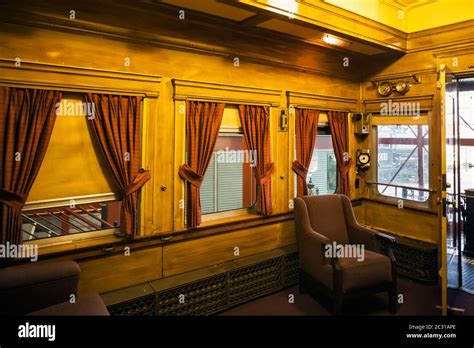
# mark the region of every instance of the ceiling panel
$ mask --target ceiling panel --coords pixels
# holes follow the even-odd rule
[[[198,0],[200,1],[192,0],[161,0],[162,3],[164,3],[175,6],[196,11],[201,12],[220,17],[235,21],[240,21],[246,19],[255,15],[255,13],[251,11],[246,10],[236,7],[221,3],[217,1],[213,0]]]
[[[265,22],[258,24],[258,27],[275,31],[289,35],[295,36],[304,40],[309,43],[326,46],[328,47],[335,48],[325,43],[321,39],[326,33],[318,30],[309,28],[279,19],[272,19]],[[353,41],[342,39],[347,42],[351,42],[349,46],[343,48],[343,49],[368,55],[373,55],[385,53],[386,51],[378,48]]]

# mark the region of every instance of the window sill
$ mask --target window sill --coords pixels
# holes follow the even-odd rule
[[[23,243],[27,245],[37,245],[39,256],[47,255],[65,251],[69,251],[108,244],[123,240],[124,239],[114,234],[115,229],[110,229],[94,232],[88,232],[81,234],[67,236],[57,237],[49,239],[30,240]]]
[[[203,221],[199,227],[208,227],[216,225],[219,225],[227,223],[237,222],[251,220],[262,218],[262,216],[255,213],[246,213],[248,214],[244,214],[235,216],[228,216],[220,218],[211,219],[206,221]]]

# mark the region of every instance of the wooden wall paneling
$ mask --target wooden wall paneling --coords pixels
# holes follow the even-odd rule
[[[156,112],[157,104],[156,99],[144,98],[142,104],[142,126],[141,167],[150,170],[151,178],[146,185],[143,186],[139,193],[140,201],[140,209],[139,232],[140,236],[151,234],[155,230],[154,219],[155,215],[153,211],[153,200],[156,184],[156,174],[157,172],[154,163],[155,156],[154,155],[155,148],[154,137],[154,126],[156,118]]]
[[[173,204],[162,204],[162,202],[173,202],[174,182],[173,170],[174,158],[174,144],[175,140],[174,127],[175,118],[173,117],[174,111],[171,82],[169,78],[162,78],[160,98],[148,110],[150,122],[148,124],[148,128],[143,130],[150,134],[145,145],[153,149],[150,166],[153,170],[152,177],[153,181],[152,185],[153,189],[153,193],[148,202],[148,207],[144,208],[152,218],[153,223],[150,228],[148,225],[143,231],[142,236],[149,236],[155,234],[161,234],[169,231],[173,229],[174,219],[174,208]]]
[[[175,157],[173,174],[174,172],[174,183],[173,187],[174,197],[172,204],[174,208],[174,231],[185,230],[185,183],[178,174],[180,166],[186,162],[186,120],[185,116],[186,110],[186,104],[185,100],[176,100],[174,109],[175,131],[174,151]]]
[[[280,229],[279,241],[279,245],[280,247],[289,245],[293,245],[296,244],[295,224],[294,221],[288,221],[282,223],[278,225],[279,231]]]
[[[237,259],[241,256],[247,256],[274,249],[278,247],[280,242],[280,233],[281,225],[277,224],[271,224],[250,229],[186,241],[178,243],[171,243],[163,246],[163,276],[169,276],[221,263],[227,261]],[[234,255],[236,246],[239,250],[239,256]]]
[[[138,250],[131,250],[129,257],[122,253],[78,261],[81,271],[81,275],[79,287],[79,296],[96,292],[101,293],[161,278],[162,274],[162,248],[160,246]]]
[[[436,213],[423,212],[407,209],[400,209],[396,206],[389,205],[368,200],[364,202],[365,208],[365,224],[383,230],[403,236],[414,238],[420,240],[437,244],[440,242],[439,239],[438,229],[439,227]],[[399,223],[404,220],[407,223]]]

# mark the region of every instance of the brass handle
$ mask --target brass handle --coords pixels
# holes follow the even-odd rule
[[[102,252],[103,252],[105,253],[114,251],[116,249],[113,247],[104,247],[106,248],[102,248]]]
[[[169,241],[173,239],[173,236],[165,236],[167,237],[162,237],[161,240],[164,241]]]

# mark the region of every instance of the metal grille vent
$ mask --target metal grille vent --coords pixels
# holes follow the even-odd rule
[[[282,264],[282,280],[283,286],[290,286],[294,284],[298,283],[299,277],[299,261],[297,253],[293,253],[283,257]]]
[[[250,300],[281,288],[281,266],[282,262],[281,258],[277,258],[240,269],[235,271],[229,272],[229,301],[228,305],[233,305]]]
[[[155,297],[153,294],[148,296],[142,297],[114,305],[108,307],[109,313],[114,316],[126,315],[131,316],[149,316],[155,314]]]
[[[225,306],[226,298],[226,274],[209,278],[187,284],[183,286],[162,292],[157,293],[157,315],[206,315],[214,313],[220,310]]]

